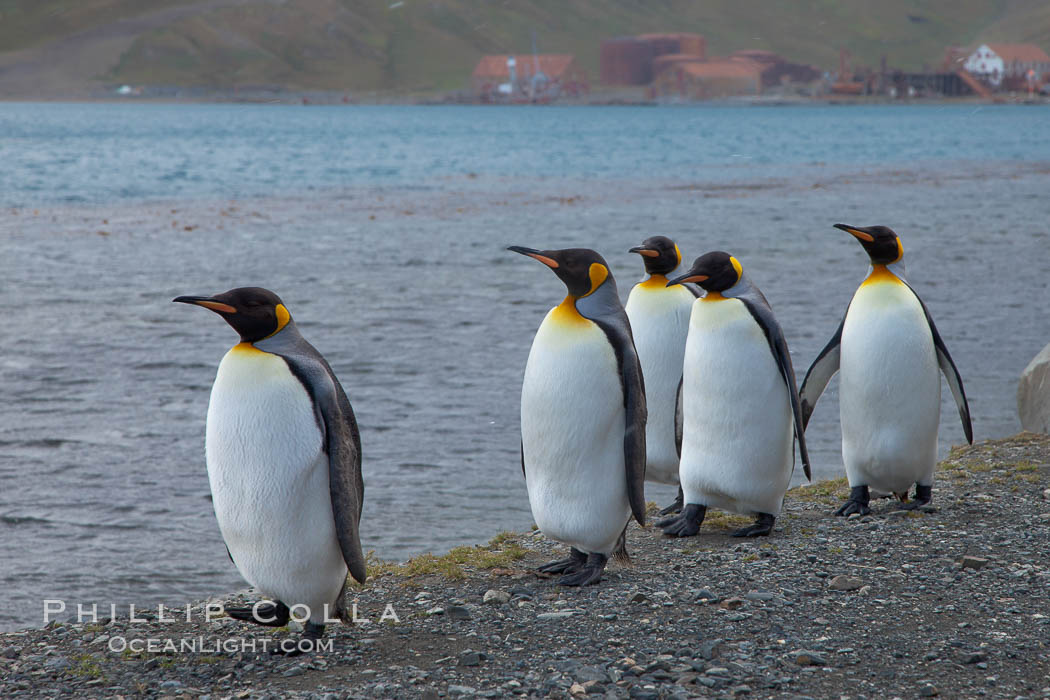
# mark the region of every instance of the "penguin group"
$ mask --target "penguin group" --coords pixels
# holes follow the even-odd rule
[[[644,481],[679,484],[678,496],[656,524],[669,537],[696,536],[710,507],[755,518],[753,524],[732,532],[736,538],[772,535],[795,468],[796,448],[805,478],[812,479],[804,432],[819,397],[835,372],[841,371],[840,402],[843,458],[851,493],[834,515],[868,514],[871,489],[898,496],[907,509],[927,504],[931,500],[940,406],[939,373],[943,371],[959,409],[967,441],[972,444],[972,427],[962,379],[924,303],[905,280],[901,239],[887,226],[858,227],[835,224],[861,242],[872,264],[836,333],[811,366],[799,390],[785,335],[767,299],[736,257],[722,250],[705,253],[683,272],[681,250],[670,238],[655,235],[628,251],[642,256],[647,277],[632,288],[623,307],[607,262],[593,249],[538,250],[517,246],[508,248],[549,266],[568,288],[568,296],[547,314],[535,335],[525,370],[521,396],[521,459],[535,524],[549,538],[569,546],[569,556],[539,568],[542,573],[562,574],[557,583],[574,587],[598,582],[610,554],[626,560],[625,532],[631,518],[645,525]]]
[[[696,536],[710,507],[753,517],[754,523],[731,533],[737,537],[769,536],[774,530],[798,457],[807,480],[812,474],[804,433],[817,401],[834,374],[841,373],[839,396],[843,460],[851,494],[835,515],[869,514],[871,491],[896,495],[908,509],[931,502],[943,372],[957,404],[967,440],[972,443],[972,425],[962,379],[927,308],[905,279],[902,241],[890,228],[834,225],[859,241],[871,260],[869,272],[847,306],[842,322],[798,386],[785,335],[766,299],[739,259],[725,251],[706,252],[685,269],[679,245],[665,236],[653,236],[627,251],[642,257],[646,278],[633,286],[624,306],[608,263],[593,249],[508,249],[542,263],[563,283],[567,295],[543,317],[529,351],[521,389],[520,460],[534,521],[546,537],[570,547],[567,556],[538,568],[567,587],[597,584],[610,557],[627,562],[626,533],[631,520],[646,524],[645,481],[679,485],[677,500],[662,511],[657,525],[667,537]],[[263,598],[251,606],[226,606],[228,616],[277,628],[294,619],[304,623],[303,640],[320,639],[326,623],[343,616],[342,599],[349,577],[364,583],[367,569],[359,538],[363,497],[360,436],[350,400],[326,359],[301,335],[280,297],[265,288],[244,287],[209,296],[180,296],[173,300],[214,311],[235,330],[240,339],[219,363],[207,412],[205,454],[214,511],[231,561]]]

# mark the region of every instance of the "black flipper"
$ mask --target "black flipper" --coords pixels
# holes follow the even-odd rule
[[[627,493],[633,516],[644,527],[646,515],[644,488],[646,461],[645,429],[647,416],[644,381],[634,342],[629,320],[619,300],[615,284],[610,276],[599,288],[589,295],[579,298],[575,303],[578,312],[596,324],[605,334],[614,352],[619,369],[625,410],[625,421],[624,450]]]
[[[680,459],[681,453],[684,431],[683,398],[683,391],[684,375],[680,379],[676,394],[675,423],[675,439],[676,453]]]
[[[343,558],[353,578],[362,584],[366,578],[365,558],[360,544],[359,529],[364,490],[361,468],[360,434],[351,405],[342,387],[327,361],[298,332],[293,322],[289,322],[280,332],[254,344],[256,348],[282,357],[310,395],[315,408],[317,421],[322,434],[322,448],[329,458],[329,487],[336,532]]]
[[[807,372],[799,392],[802,416],[802,426],[805,431],[816,404],[830,380],[839,371],[840,363],[841,338],[845,319],[845,315],[834,334],[814,361]]]
[[[921,305],[931,332],[937,356],[939,366],[946,379],[955,400],[968,444],[973,444],[972,421],[961,377],[955,364],[924,302],[911,286],[904,282],[916,297]]]
[[[804,427],[798,391],[790,355],[782,329],[767,304],[763,306],[749,296],[738,296],[737,298],[744,303],[755,320],[763,331],[787,387],[794,420],[794,429],[806,479],[812,481],[810,462],[804,434]],[[794,461],[794,453],[792,449],[792,458]],[[760,297],[763,302],[765,297]]]

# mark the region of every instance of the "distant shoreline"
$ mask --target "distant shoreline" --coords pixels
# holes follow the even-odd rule
[[[863,96],[857,97],[828,95],[817,97],[787,96],[745,96],[699,101],[675,101],[593,96],[587,99],[561,100],[543,104],[496,104],[434,96],[353,98],[340,93],[317,93],[306,91],[300,93],[291,92],[251,95],[224,93],[195,96],[151,95],[124,96],[107,94],[46,96],[0,96],[0,103],[16,104],[51,103],[148,104],[232,104],[300,106],[443,106],[508,107],[682,107],[852,106],[1006,105],[1037,106],[1050,105],[1050,96],[1006,95],[990,100],[975,96],[893,99],[883,96]]]

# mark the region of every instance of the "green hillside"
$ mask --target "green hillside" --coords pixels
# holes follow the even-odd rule
[[[604,38],[644,32],[686,31],[704,34],[711,55],[747,48],[770,49],[795,61],[836,68],[840,47],[849,49],[857,65],[877,66],[884,54],[890,66],[916,70],[939,63],[948,45],[971,45],[977,41],[1032,41],[1050,50],[1050,4],[1043,0],[813,0],[783,3],[752,0],[391,0],[25,0],[0,0],[0,95],[59,92],[117,83],[194,86],[223,89],[248,86],[410,93],[463,89],[476,60],[485,53],[529,53],[534,33],[541,53],[574,53],[593,79],[597,79],[599,42]]]

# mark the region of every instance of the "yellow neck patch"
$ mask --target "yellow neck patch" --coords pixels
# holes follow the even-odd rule
[[[640,283],[639,286],[648,290],[655,290],[667,287],[667,278],[663,275],[653,274],[646,280]]]
[[[727,299],[720,292],[708,291],[704,297],[701,297],[701,301],[709,302],[721,301]]]
[[[900,279],[890,271],[886,265],[879,264],[873,266],[871,273],[864,281],[861,286],[884,283],[901,284]]]
[[[599,263],[592,263],[589,268],[589,276],[591,285],[590,290],[585,296],[587,296],[595,291],[607,278],[609,274],[609,270],[603,265]]]
[[[232,347],[230,352],[243,353],[257,353],[266,354],[261,349],[256,348],[252,343],[242,342]]]
[[[558,323],[564,325],[575,325],[588,323],[588,320],[579,313],[575,306],[575,297],[568,295],[559,305],[552,310],[550,319]]]

